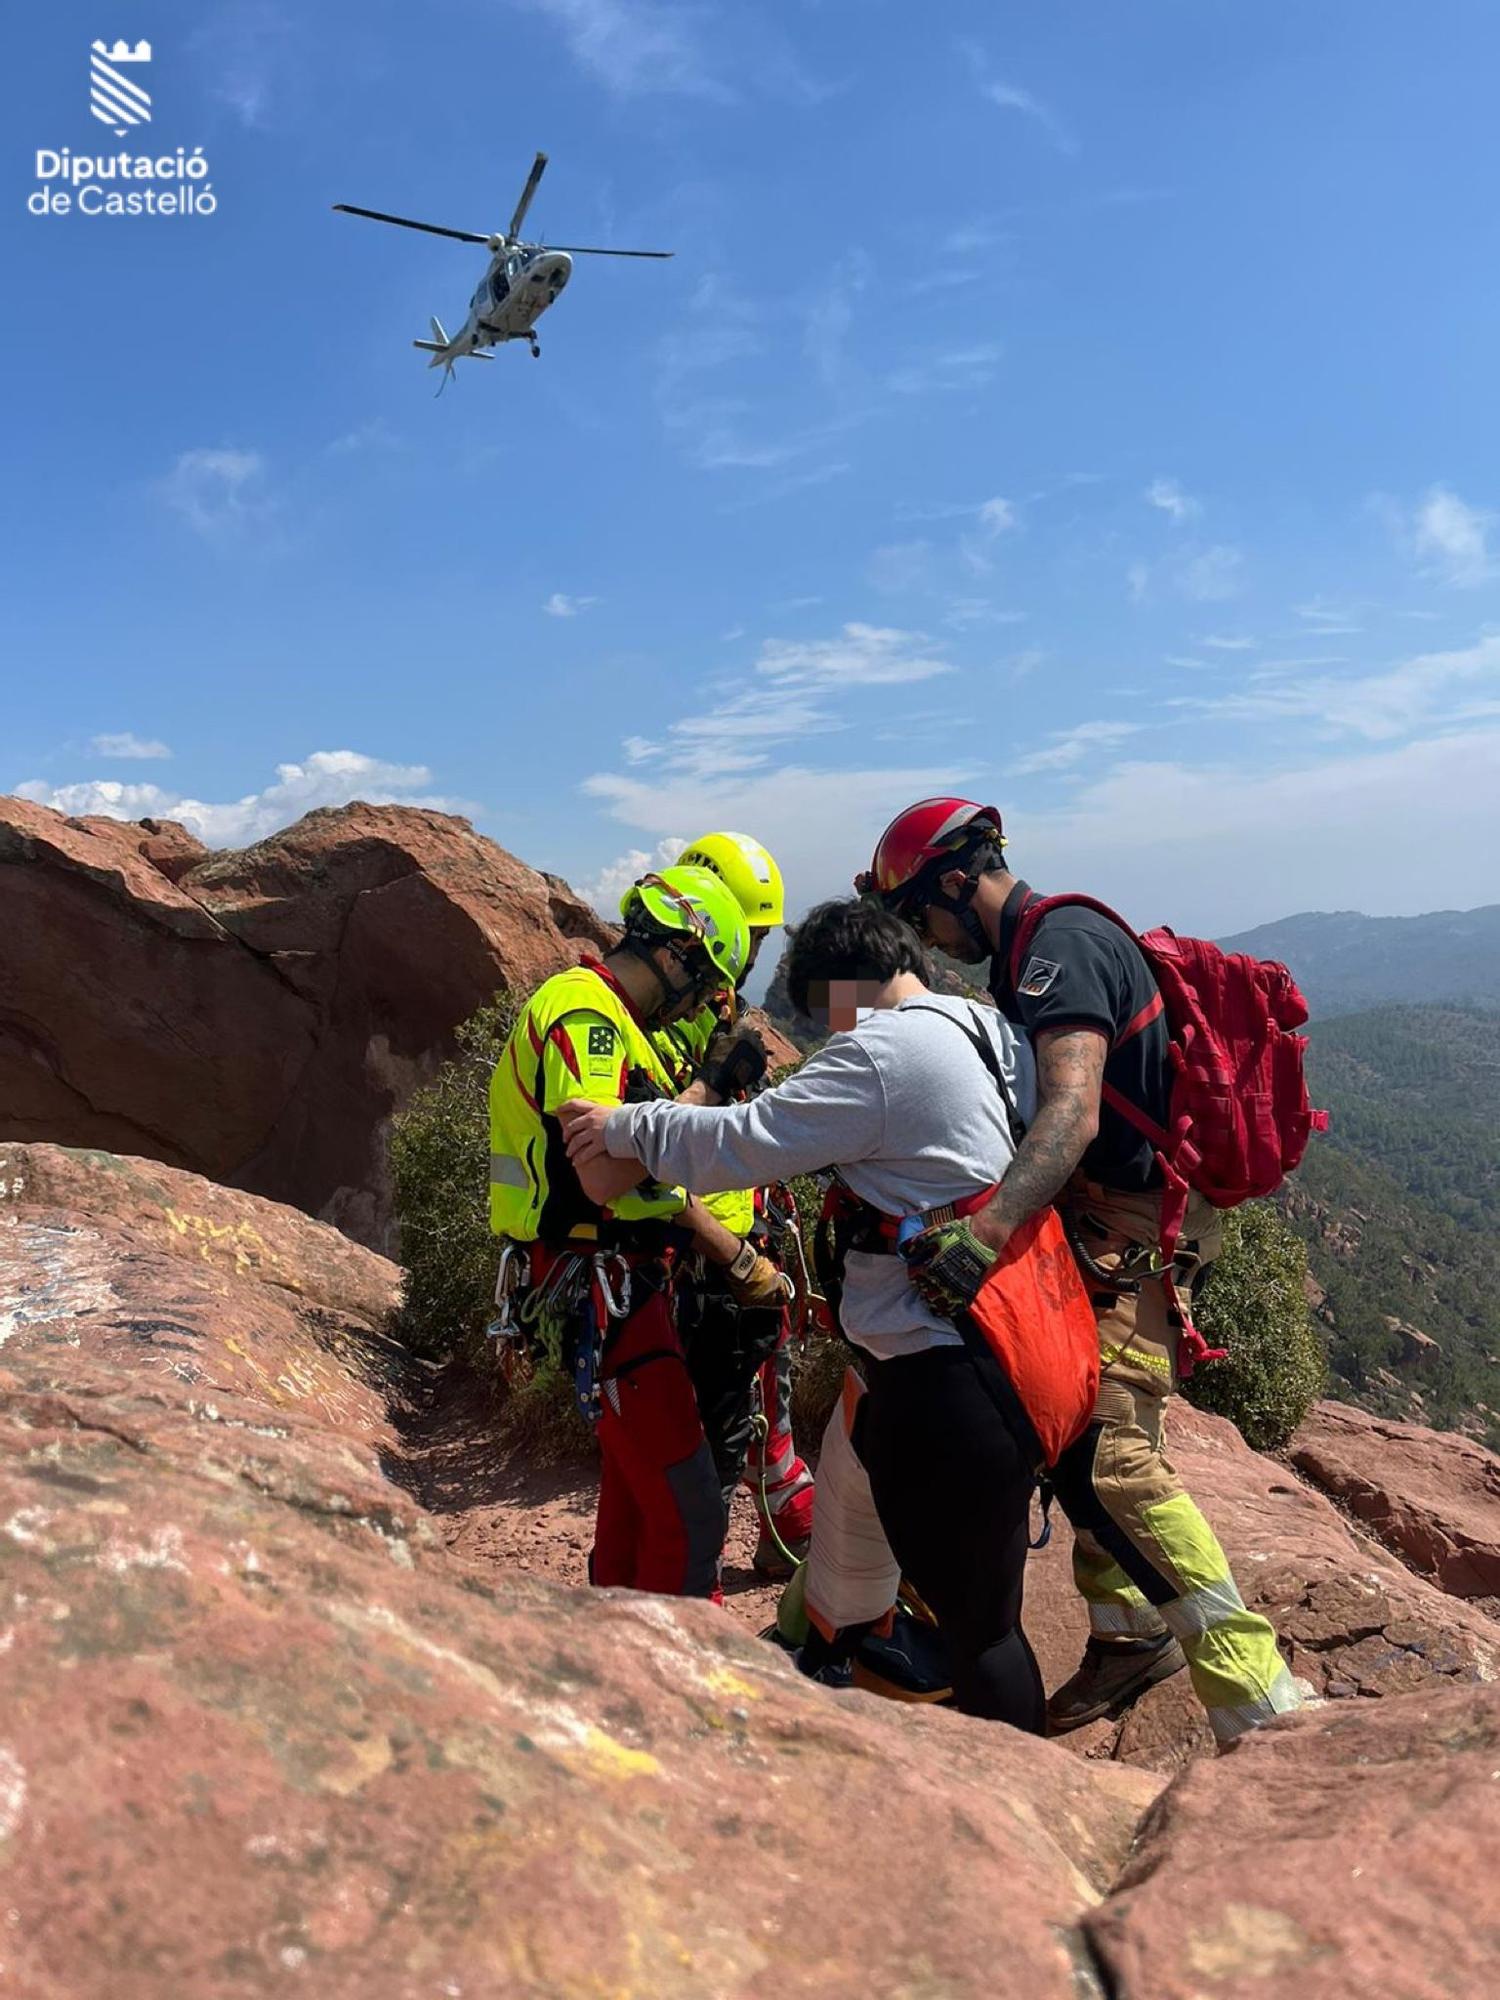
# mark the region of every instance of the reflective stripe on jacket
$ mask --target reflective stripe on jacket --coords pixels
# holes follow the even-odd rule
[[[675,1085],[656,1047],[615,988],[595,970],[581,965],[556,974],[539,987],[520,1014],[491,1077],[489,1092],[490,1152],[490,1224],[493,1231],[519,1241],[563,1241],[578,1225],[598,1223],[602,1212],[583,1194],[567,1158],[556,1110],[571,1097],[618,1105],[623,1100],[629,1071],[639,1067],[669,1095]],[[618,1222],[667,1219],[681,1212],[688,1198],[680,1191],[646,1183],[610,1206],[609,1215]]]

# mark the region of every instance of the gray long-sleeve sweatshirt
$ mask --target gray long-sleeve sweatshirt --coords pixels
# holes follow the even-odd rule
[[[661,1101],[621,1106],[607,1121],[605,1142],[612,1156],[639,1158],[656,1179],[704,1194],[763,1183],[835,1165],[855,1193],[892,1217],[917,1213],[962,1199],[1001,1179],[1014,1153],[1009,1124],[993,1078],[959,1024],[970,1024],[988,1036],[1023,1124],[1035,1116],[1035,1075],[1031,1052],[996,1011],[960,999],[926,993],[870,1014],[849,1032],[837,1034],[783,1083],[744,1104],[705,1108]],[[930,1313],[909,1283],[900,1257],[855,1253],[848,1258],[842,1316],[848,1336],[879,1359],[960,1341],[953,1324]]]

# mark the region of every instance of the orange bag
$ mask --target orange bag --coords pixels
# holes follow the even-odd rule
[[[988,1385],[1038,1467],[1049,1466],[1084,1432],[1092,1415],[1100,1379],[1099,1343],[1093,1311],[1057,1212],[1050,1205],[1038,1211],[1013,1234],[959,1325]]]

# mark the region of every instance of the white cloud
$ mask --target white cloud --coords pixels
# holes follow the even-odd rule
[[[1019,519],[1014,503],[997,495],[983,502],[976,511],[974,530],[959,537],[959,554],[967,569],[977,577],[993,573],[994,564],[990,554],[991,547],[1001,536],[1018,529]]]
[[[1201,510],[1200,503],[1185,492],[1175,480],[1158,476],[1146,489],[1143,496],[1150,505],[1168,514],[1174,523],[1180,524],[1196,516]]]
[[[768,639],[762,644],[749,686],[744,675],[707,689],[704,711],[674,718],[660,742],[633,736],[622,745],[625,764],[643,773],[598,771],[583,781],[584,793],[608,803],[613,816],[653,834],[686,824],[736,823],[732,802],[775,796],[787,772],[776,769],[775,756],[791,745],[804,755],[811,740],[847,731],[841,697],[858,698],[864,690],[898,688],[952,673],[952,666],[923,634],[850,622],[831,638],[802,640]],[[846,783],[846,773],[821,773],[835,793]],[[778,822],[762,816],[755,823],[769,828]],[[818,774],[803,773],[814,786]]]
[[[1358,634],[1362,629],[1355,607],[1343,606],[1317,598],[1309,602],[1293,606],[1294,613],[1309,629],[1308,637],[1342,636]]]
[[[1139,603],[1145,601],[1149,593],[1150,575],[1149,567],[1140,561],[1130,564],[1126,572],[1126,581],[1128,594],[1132,602]]]
[[[985,341],[922,354],[918,359],[891,372],[886,378],[886,388],[898,394],[919,395],[967,390],[983,387],[993,378],[1004,349],[998,342]]]
[[[1183,559],[1174,571],[1174,584],[1182,595],[1200,602],[1222,601],[1236,595],[1242,586],[1243,553],[1231,546],[1220,544],[1206,548]]]
[[[303,762],[279,764],[274,784],[232,802],[204,802],[150,783],[128,784],[113,780],[88,780],[55,787],[39,779],[17,785],[15,794],[73,816],[92,814],[124,820],[147,817],[179,820],[209,846],[238,846],[264,837],[317,807],[340,805],[358,799],[371,803],[400,803],[450,811],[464,809],[463,803],[424,794],[432,776],[425,766],[393,764],[348,750],[312,752]]]
[[[1255,651],[1258,643],[1254,638],[1240,635],[1231,636],[1205,635],[1195,641],[1198,645],[1220,651],[1237,653]]]
[[[1460,588],[1474,588],[1492,579],[1500,570],[1489,540],[1496,518],[1494,514],[1471,507],[1450,490],[1434,486],[1415,510],[1412,526],[1414,545],[1418,556],[1441,581]]]
[[[953,672],[951,664],[941,659],[923,634],[849,621],[833,639],[814,641],[769,639],[763,643],[755,671],[783,685],[827,688],[903,684]]]
[[[874,550],[866,567],[870,583],[879,591],[897,593],[919,588],[929,581],[931,571],[932,547],[930,542],[918,539],[910,542],[885,545]]]
[[[1305,759],[1266,772],[1237,759],[1230,766],[1136,762],[1102,774],[1059,810],[1007,814],[1014,866],[1042,889],[1077,886],[1102,897],[1139,924],[1167,922],[1187,933],[1222,935],[1302,909],[1360,909],[1372,914],[1409,913],[1442,904],[1459,908],[1494,900],[1495,770],[1500,767],[1500,728],[1491,727],[1318,761]]]
[[[1022,611],[998,607],[985,597],[960,595],[951,599],[943,621],[951,627],[961,630],[977,626],[1018,624],[1026,622],[1028,614]]]
[[[578,884],[579,891],[603,916],[618,921],[620,900],[625,890],[650,871],[673,865],[691,837],[674,835],[659,841],[653,850],[632,848],[608,862],[592,877]]]
[[[1128,722],[1090,721],[1066,731],[1054,733],[1047,746],[1008,764],[1008,775],[1018,777],[1072,769],[1091,756],[1106,757],[1116,746],[1141,729],[1142,725]]]
[[[1389,741],[1435,726],[1450,726],[1484,710],[1483,704],[1500,693],[1500,635],[1487,635],[1466,649],[1419,655],[1379,672],[1345,678],[1323,675],[1293,681],[1288,672],[1314,662],[1270,662],[1246,688],[1211,698],[1181,700],[1175,704],[1227,721],[1311,721],[1324,735],[1360,738],[1370,742]]]
[[[725,102],[735,94],[716,71],[698,33],[699,11],[685,6],[660,4],[660,0],[519,0],[522,5],[555,21],[573,57],[609,90],[622,97],[672,93]]]
[[[853,320],[855,301],[867,283],[871,264],[864,252],[855,249],[842,256],[832,268],[825,289],[813,301],[807,313],[803,347],[825,387],[836,391],[843,386],[847,371],[845,342]]]
[[[1002,497],[996,496],[985,501],[978,509],[978,522],[982,531],[993,538],[1018,527],[1018,516],[1013,503]]]
[[[1070,131],[1050,108],[1029,91],[992,73],[987,56],[981,45],[964,39],[958,45],[982,96],[1000,109],[1019,113],[1037,124],[1061,153],[1072,155],[1078,151],[1078,146]]]
[[[895,813],[913,800],[963,782],[975,774],[939,747],[934,761],[893,768],[827,769],[795,764],[731,776],[701,779],[675,763],[658,781],[649,783],[620,776],[600,776],[587,781],[585,791],[605,804],[612,818],[656,838],[678,827],[737,826],[766,840],[791,885],[791,907],[794,913],[827,896],[848,892],[856,871],[866,866],[877,836]],[[624,860],[609,865],[595,881],[624,866]]]
[[[259,451],[225,447],[192,449],[181,453],[157,489],[166,503],[206,540],[223,542],[240,539],[268,523],[275,509],[264,488],[265,461]]]
[[[950,228],[941,240],[939,247],[943,257],[969,255],[997,246],[1008,239],[1008,232],[1003,231],[992,222],[984,219],[978,219]]]
[[[554,591],[541,607],[545,613],[556,618],[573,618],[601,601],[595,596],[574,596]]]
[[[154,760],[169,759],[172,753],[168,745],[156,739],[142,739],[129,732],[99,734],[91,738],[89,747],[95,754],[106,758],[129,760]]]

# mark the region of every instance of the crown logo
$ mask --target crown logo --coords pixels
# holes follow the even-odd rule
[[[129,63],[148,62],[153,58],[150,42],[142,38],[133,48],[122,39],[116,41],[112,47],[97,38],[91,45],[93,51],[108,61]]]

